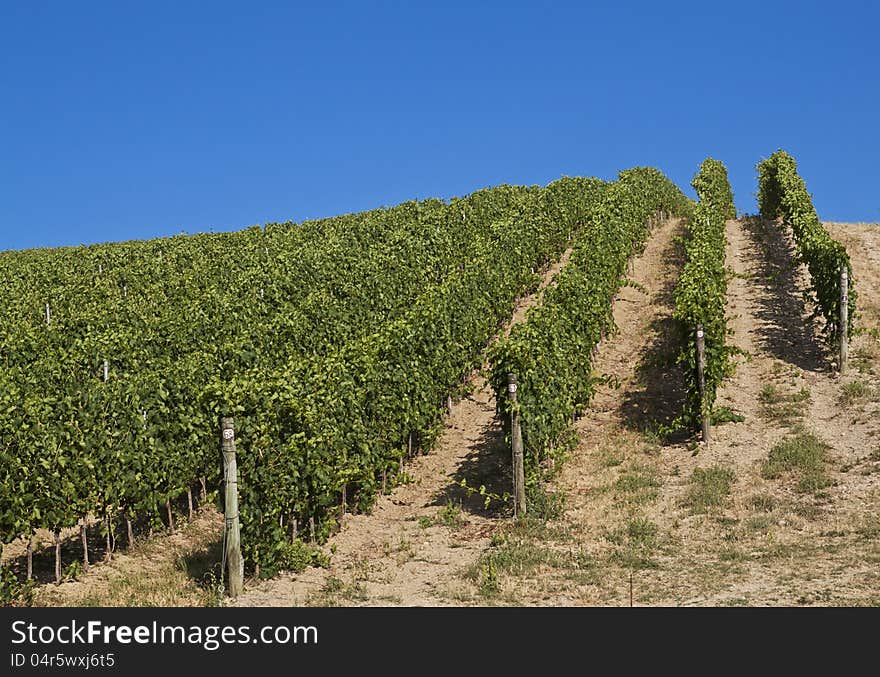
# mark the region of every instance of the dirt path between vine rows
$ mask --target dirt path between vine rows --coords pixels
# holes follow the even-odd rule
[[[880,416],[880,227],[831,224],[832,233],[844,240],[852,257],[863,333],[852,340],[850,369],[842,378],[832,368],[833,356],[826,352],[802,299],[808,283],[805,267],[792,264],[793,243],[772,225],[755,218],[727,223],[728,313],[732,344],[741,350],[734,373],[721,385],[717,404],[744,415],[745,421],[715,426],[708,448],[693,438],[664,443],[650,432],[657,422],[668,422],[681,407],[681,375],[673,362],[679,340],[671,318],[674,286],[682,254],[672,241],[650,274],[635,273],[648,295],[625,289],[613,311],[621,333],[601,348],[596,367],[620,380],[619,389],[604,388],[577,427],[581,442],[553,485],[567,497],[564,515],[536,529],[510,529],[506,542],[482,557],[471,603],[537,605],[875,605],[880,603]],[[775,446],[784,439],[796,453],[807,448],[805,433],[814,435],[826,448],[827,459],[810,482],[803,483],[796,471],[768,474],[765,463]],[[494,568],[491,587],[487,585],[489,561]]]

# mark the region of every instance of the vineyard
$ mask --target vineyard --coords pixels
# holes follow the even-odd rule
[[[617,436],[630,441],[636,429],[694,445],[707,442],[708,425],[724,446],[744,417],[747,425],[762,414],[726,393],[745,368],[736,360],[760,349],[743,343],[739,312],[730,306],[745,278],[731,275],[731,228],[738,223],[726,167],[709,157],[693,178],[694,202],[655,168],[623,170],[614,181],[565,177],[543,187],[499,186],[449,200],[431,199],[299,224],[275,223],[236,232],[0,254],[1,284],[5,297],[0,394],[7,415],[0,422],[0,543],[27,543],[26,564],[3,562],[3,600],[13,601],[31,574],[31,559],[38,534],[52,534],[57,582],[71,540],[81,541],[84,568],[89,568],[88,525],[99,527],[108,559],[148,533],[168,532],[191,520],[200,505],[221,504],[220,419],[235,419],[241,550],[248,576],[266,578],[327,561],[323,545],[344,537],[346,518],[368,518],[394,491],[418,491],[412,480],[426,454],[441,453],[454,411],[474,401],[474,375],[486,374],[490,417],[501,433],[491,476],[461,479],[465,498],[476,493],[502,517],[510,514],[510,445],[514,415],[522,432],[528,500],[542,502],[567,480],[595,407],[621,386],[602,353],[629,344],[617,318],[621,299],[647,292],[635,266],[651,241],[679,227],[680,267],[668,281],[670,331],[663,378],[676,382],[680,397],[665,397],[678,414],[664,424],[640,419]],[[858,334],[866,298],[855,268],[846,247],[819,220],[793,159],[781,150],[757,165],[760,216],[744,222],[770,262],[790,236],[793,265],[805,265],[809,292],[797,308],[825,342],[814,351],[828,371],[843,340]],[[502,562],[489,549],[476,564],[475,584],[490,591]],[[505,331],[517,305],[531,296],[541,300]],[[631,465],[627,451],[619,464],[594,468],[594,476]],[[631,522],[620,537],[623,544],[636,542]],[[517,400],[510,399],[509,375],[517,378]]]

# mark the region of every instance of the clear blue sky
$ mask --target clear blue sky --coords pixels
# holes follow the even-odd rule
[[[686,189],[700,161],[709,154],[728,165],[739,211],[755,211],[755,163],[781,146],[796,156],[822,219],[880,221],[880,9],[872,2],[531,2],[351,2],[42,2],[0,0],[0,249],[63,245],[237,228],[264,222],[322,217],[428,196],[448,197],[498,183],[545,183],[564,174],[612,177],[618,169],[636,165],[656,165]]]

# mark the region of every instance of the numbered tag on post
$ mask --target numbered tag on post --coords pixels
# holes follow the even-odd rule
[[[225,429],[223,432],[223,438],[226,440],[232,440],[234,437],[234,430],[232,429]]]

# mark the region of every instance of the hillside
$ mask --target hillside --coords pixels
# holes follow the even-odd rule
[[[9,457],[3,483],[29,489],[6,499],[2,564],[20,581],[27,563],[27,532],[32,528],[36,579],[55,579],[55,533],[64,544],[65,582],[29,591],[34,604],[283,605],[877,605],[880,531],[880,224],[803,223],[803,231],[780,228],[768,215],[734,218],[724,165],[707,159],[694,182],[701,200],[690,204],[658,171],[623,171],[616,182],[569,178],[539,189],[501,187],[448,203],[408,203],[392,210],[315,223],[313,244],[299,244],[335,273],[270,311],[256,311],[246,332],[200,318],[199,339],[179,315],[198,306],[167,277],[140,277],[149,286],[125,342],[150,326],[149,349],[131,348],[116,380],[144,397],[151,387],[167,393],[152,404],[172,422],[139,416],[142,402],[110,380],[57,369],[63,350],[93,370],[126,307],[126,290],[97,333],[88,318],[97,303],[78,304],[71,292],[62,306],[78,322],[16,318],[22,328],[5,336],[7,399],[26,392],[22,375],[30,364],[46,392],[63,382],[67,398],[27,399],[17,420],[43,420],[33,433],[3,433],[30,456]],[[216,417],[233,414],[240,425],[242,520],[247,565],[245,593],[231,603],[218,594],[223,524],[214,492],[219,486]],[[821,268],[809,257],[830,233],[827,249],[851,266],[851,299],[857,299],[847,372],[839,374],[828,307],[813,307]],[[292,265],[298,250],[282,247],[272,255],[285,272],[253,262],[232,276],[220,266],[208,280],[187,275],[185,284],[234,296],[258,277],[277,301],[310,271]],[[527,514],[512,520],[509,404],[499,379],[518,364],[526,445]],[[706,328],[711,402],[696,392],[690,325]],[[48,284],[64,290],[64,271],[45,276],[37,286],[20,274],[10,284],[38,310]],[[77,274],[79,295],[107,295],[100,274]],[[217,337],[227,332],[233,361],[214,364]],[[804,185],[780,172],[778,191],[797,196]],[[712,441],[701,442],[700,415],[712,410]],[[53,489],[32,509],[30,482]],[[162,312],[157,293],[184,304]],[[45,352],[10,357],[24,342]],[[363,235],[360,244],[341,245],[352,227]],[[86,541],[91,560],[109,559],[82,572]],[[30,473],[42,460],[63,472]],[[40,456],[49,439],[58,446],[55,456]],[[78,406],[91,419],[71,427]],[[369,232],[385,222],[395,224],[378,236]],[[155,476],[143,473],[164,454]],[[169,377],[181,364],[188,379]],[[169,256],[168,242],[149,245]],[[264,238],[269,230],[234,236]]]

